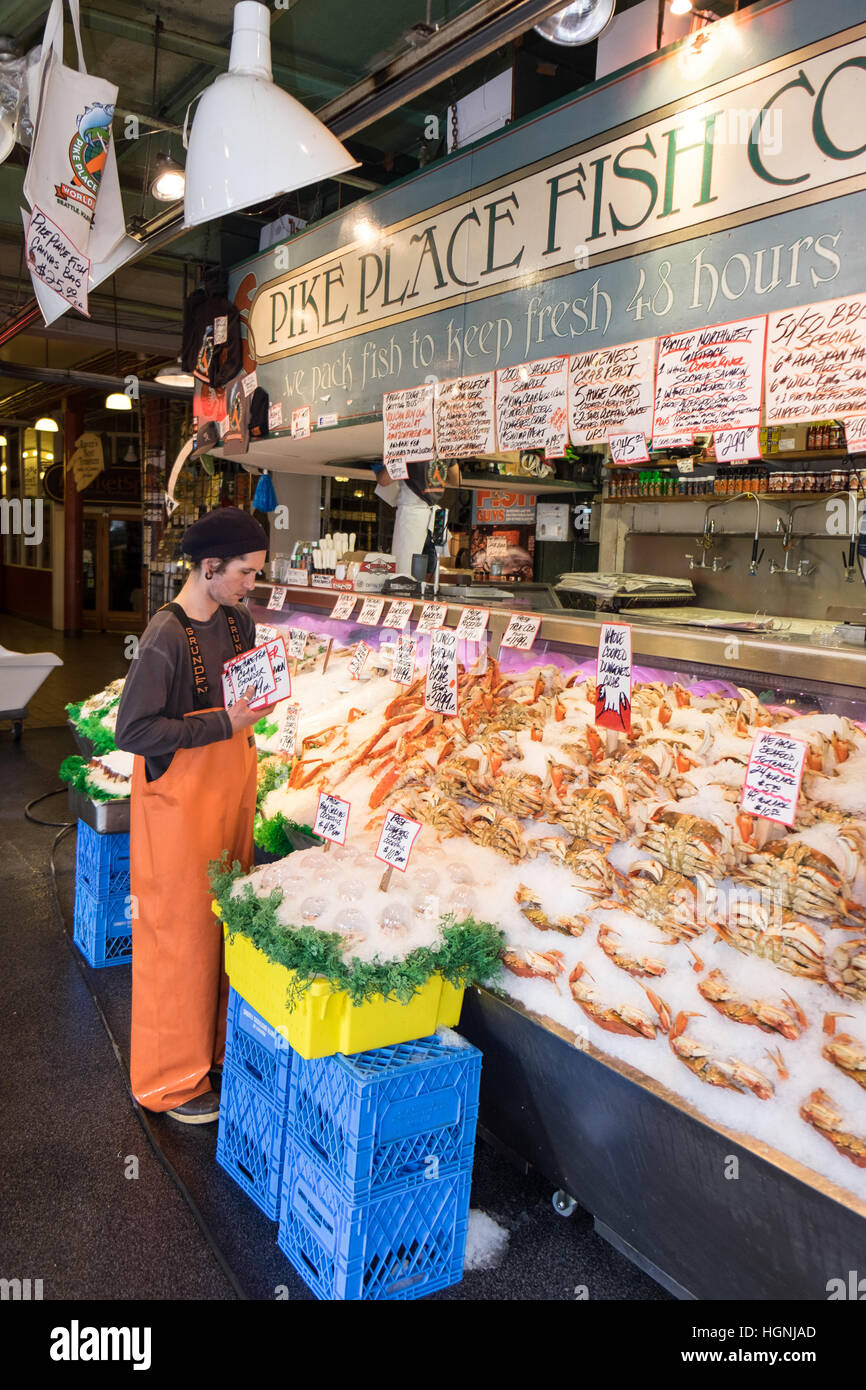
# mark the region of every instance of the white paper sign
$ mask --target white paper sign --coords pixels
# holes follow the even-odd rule
[[[88,289],[91,263],[89,258],[81,254],[55,223],[38,206],[33,209],[25,234],[25,256],[30,272],[88,318]]]
[[[628,433],[650,433],[652,420],[655,352],[655,339],[651,338],[608,348],[589,350],[571,357],[569,372],[569,427],[572,444],[581,445],[606,441],[611,434]]]
[[[283,422],[282,415],[282,403],[279,401],[268,406],[268,426],[270,430],[282,427]]]
[[[227,341],[227,331],[228,317],[224,315],[214,317],[213,338],[214,346],[221,345]]]
[[[717,462],[747,461],[761,456],[758,427],[744,429],[714,432],[713,439]]]
[[[691,433],[760,426],[766,318],[762,316],[660,337],[658,341],[658,355],[652,436],[683,431]]]
[[[290,659],[294,660],[303,658],[305,654],[308,632],[304,629],[289,627],[289,641],[288,650]]]
[[[337,425],[338,421],[338,414],[331,412],[317,417],[317,429],[329,428]]]
[[[654,435],[652,439],[652,448],[656,451],[690,447],[693,442],[693,433],[679,433],[677,434]]]
[[[232,698],[232,704],[245,697],[245,693],[250,686],[254,686],[254,692],[249,701],[249,707],[253,709],[274,702],[277,697],[277,683],[270,659],[270,646],[267,644],[240,655],[223,665],[223,675],[228,682]]]
[[[866,295],[861,294],[773,313],[768,318],[766,369],[766,423],[770,425],[791,422],[844,418],[866,414],[866,375],[863,365],[866,354]]]
[[[866,416],[855,417],[845,420],[846,446],[848,453],[866,453]]]
[[[284,706],[283,720],[278,743],[279,751],[288,752],[293,758],[296,753],[296,743],[300,712],[300,707],[297,703],[287,702]]]
[[[430,632],[443,626],[447,613],[447,604],[430,602],[423,605],[416,629],[417,633]]]
[[[286,584],[296,587],[309,587],[310,572],[305,569],[290,567],[284,573]]]
[[[291,438],[305,438],[311,436],[311,411],[308,405],[292,410],[291,419]]]
[[[756,736],[749,759],[741,805],[743,811],[790,826],[794,825],[805,759],[808,747],[805,741],[772,731],[762,731]]]
[[[278,634],[275,627],[264,624],[256,624],[255,629],[255,642],[256,646],[262,645],[274,640]]]
[[[354,679],[359,679],[372,650],[365,642],[359,641],[353,654],[348,663],[348,669],[350,677]]]
[[[541,449],[553,457],[564,454],[568,438],[568,357],[553,357],[498,370],[496,374],[496,413],[498,446],[501,451],[517,451]]]
[[[242,377],[242,386],[244,395],[248,397],[253,394],[257,387],[257,372],[253,370]]]
[[[363,601],[358,618],[359,624],[374,625],[378,622],[384,607],[385,599],[376,597],[368,597]]]
[[[454,717],[458,711],[457,637],[455,630],[440,628],[432,632],[425,687],[425,709]]]
[[[375,857],[405,873],[414,843],[422,828],[420,823],[410,819],[395,811],[388,811],[385,817]]]
[[[276,688],[270,700],[275,702],[291,697],[291,682],[288,663],[288,658],[283,637],[278,635],[274,640],[266,644]]]
[[[485,633],[490,611],[482,608],[464,608],[461,615],[455,631],[456,636],[460,639],[476,642],[482,641]]]
[[[434,442],[434,384],[430,382],[423,385],[386,393],[383,402],[384,446],[383,459],[387,469],[392,462],[407,463],[413,461],[428,462],[436,457]]]
[[[694,473],[694,457],[691,456],[677,460],[677,469],[680,474]]]
[[[494,373],[487,373],[437,383],[435,389],[435,427],[436,453],[439,458],[463,458],[495,452]]]
[[[402,685],[409,685],[413,683],[417,649],[417,639],[411,636],[404,635],[399,638],[396,644],[390,679]]]
[[[385,461],[385,467],[388,474],[392,481],[400,481],[408,479],[408,470],[406,462],[401,459],[392,458]]]
[[[646,438],[642,431],[637,433],[610,435],[608,440],[612,461],[617,464],[627,464],[643,462],[649,462],[649,455],[646,444]]]
[[[353,594],[341,594],[335,603],[330,615],[332,619],[347,620],[352,616],[357,600]]]
[[[396,600],[391,603],[382,626],[385,628],[404,629],[411,618],[414,606],[412,600]]]
[[[224,438],[228,431],[229,427],[229,420],[227,415],[221,418],[218,423],[218,429],[220,437]]]
[[[333,576],[329,575],[312,573],[310,576],[311,582],[313,588],[330,589],[332,586],[332,580]]]
[[[500,644],[502,648],[513,648],[526,651],[531,650],[541,623],[541,617],[529,614],[511,613],[508,626]]]
[[[267,608],[270,610],[282,610],[287,593],[287,588],[280,586],[274,586],[268,601]]]
[[[322,792],[319,797],[313,834],[345,846],[350,803],[338,797]]]
[[[595,724],[621,732],[629,732],[631,727],[632,663],[631,629],[627,624],[602,624],[599,640],[596,674]]]

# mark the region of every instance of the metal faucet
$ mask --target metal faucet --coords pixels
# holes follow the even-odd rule
[[[849,497],[848,490],[838,490],[832,493],[816,495],[815,499],[792,506],[785,522],[779,517],[776,523],[776,532],[783,536],[784,565],[780,566],[773,558],[770,562],[770,574],[789,574],[803,578],[815,573],[817,566],[802,558],[798,562],[795,568],[788,563],[793,541],[794,514],[798,511],[821,503],[825,503],[835,497]],[[843,566],[846,572],[846,582],[853,582],[858,577],[854,557],[856,551],[857,529],[855,508],[855,521],[852,530],[847,559],[843,550]]]
[[[708,504],[705,511],[703,532],[696,542],[703,552],[700,566],[693,563],[693,556],[685,555],[690,562],[689,568],[710,568],[706,563],[706,552],[714,546],[714,520],[710,519],[709,513],[714,508],[750,497],[756,503],[756,521],[751,558],[749,568],[749,575],[754,576],[763,558],[764,550],[758,551],[760,536],[760,499],[753,491],[723,497]],[[722,561],[717,565],[714,561],[712,568],[714,570],[727,568],[730,562]]]

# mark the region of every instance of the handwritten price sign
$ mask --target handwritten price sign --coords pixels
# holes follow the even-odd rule
[[[394,811],[387,811],[375,857],[405,873],[411,851],[421,830],[421,824]]]
[[[397,683],[408,686],[413,682],[417,650],[417,640],[410,636],[402,636],[397,641],[391,673],[391,679]]]
[[[227,708],[242,698],[249,685],[254,686],[254,694],[249,703],[253,709],[290,696],[291,687],[284,642],[280,636],[272,642],[255,648],[224,664],[223,671],[223,689],[227,697],[226,704]]]
[[[739,462],[760,457],[759,429],[755,428],[746,429],[715,431],[713,437],[717,462]]]
[[[378,622],[384,607],[385,599],[373,597],[364,599],[358,618],[358,622],[363,625],[374,625]]]
[[[414,603],[410,600],[400,600],[391,602],[382,627],[401,630],[405,628],[412,616]]]
[[[268,601],[268,608],[281,608],[285,602],[287,590],[282,588],[279,584],[275,584],[271,591],[271,595]]]
[[[259,646],[274,640],[278,634],[276,628],[265,624],[256,624],[255,629],[255,645]]]
[[[511,648],[527,651],[531,650],[541,624],[541,617],[532,615],[512,613],[507,628],[500,644],[502,648]]]
[[[342,620],[348,620],[352,616],[357,600],[354,595],[344,594],[337,599],[331,612],[331,618]]]
[[[338,797],[322,792],[319,797],[314,828],[314,832],[317,836],[345,846],[350,807],[350,803]]]
[[[289,629],[289,645],[288,650],[290,659],[296,660],[304,657],[308,635],[306,629],[292,628]]]
[[[781,733],[765,731],[756,736],[749,759],[741,805],[742,811],[790,826],[794,824],[807,748],[806,742]]]
[[[633,433],[611,434],[608,440],[612,462],[619,464],[627,464],[641,462],[650,462],[646,444],[646,438],[643,432]]]
[[[360,641],[348,663],[348,669],[350,677],[354,679],[359,679],[372,650],[365,642]]]
[[[632,660],[631,633],[629,626],[621,624],[603,624],[600,634],[596,676],[596,697],[595,724],[628,733],[631,727]]]
[[[476,642],[482,641],[485,633],[489,615],[489,610],[478,608],[465,608],[462,612],[455,633],[458,639]]]
[[[416,629],[417,633],[429,632],[443,627],[447,613],[447,604],[431,602],[424,604]]]
[[[66,237],[60,228],[36,205],[33,210],[25,233],[26,258],[30,272],[52,289],[85,316],[89,316],[88,303],[88,291],[91,262]]]
[[[441,628],[432,633],[425,689],[425,709],[454,717],[458,711],[457,678],[457,639],[455,630]]]
[[[291,438],[305,438],[311,435],[311,411],[309,406],[293,409],[291,416]]]
[[[402,481],[408,479],[408,468],[406,462],[400,458],[390,458],[385,460],[385,467],[389,476],[392,481]]]
[[[280,751],[288,752],[290,756],[294,757],[296,753],[296,743],[300,712],[300,706],[295,703],[287,703],[284,707],[284,713],[282,726],[279,739],[278,747]]]
[[[862,416],[845,420],[846,447],[849,454],[866,453],[866,416]]]

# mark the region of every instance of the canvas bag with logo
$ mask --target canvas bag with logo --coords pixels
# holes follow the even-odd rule
[[[68,0],[78,56],[78,71],[63,65],[63,0],[52,0],[43,39],[34,138],[23,189],[32,209],[38,206],[64,233],[79,252],[97,262],[106,258],[125,233],[125,228],[111,127],[118,88],[108,80],[87,74],[80,38],[79,0]]]

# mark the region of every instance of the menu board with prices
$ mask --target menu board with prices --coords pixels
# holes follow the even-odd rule
[[[348,671],[351,678],[355,679],[359,679],[361,675],[372,650],[365,642],[359,641],[355,650],[348,663]]]
[[[542,450],[550,456],[563,456],[568,440],[568,357],[553,357],[498,370],[496,374],[496,412],[498,447],[502,451]]]
[[[649,454],[647,450],[646,438],[642,431],[634,434],[612,434],[608,439],[612,461],[617,464],[631,464],[645,462],[649,462]]]
[[[632,649],[630,628],[623,624],[603,624],[600,632],[596,673],[596,692],[595,723],[600,726],[628,733],[631,727],[632,673]]]
[[[336,796],[322,792],[319,797],[315,821],[313,829],[315,835],[341,845],[345,845],[350,808],[350,802]]]
[[[526,651],[531,650],[540,627],[541,617],[536,615],[512,613],[509,618],[509,622],[500,644],[502,648],[510,648]]]
[[[268,610],[282,610],[288,590],[282,586],[274,586],[268,601],[267,606]]]
[[[297,734],[300,715],[300,706],[296,703],[286,702],[284,709],[277,750],[286,752],[293,758],[296,754],[296,748]]]
[[[459,639],[475,642],[481,642],[485,634],[490,611],[482,608],[464,608],[454,632]]]
[[[424,603],[417,625],[416,631],[419,633],[430,632],[443,626],[447,613],[447,604],[434,602]]]
[[[766,318],[761,317],[659,337],[652,436],[681,432],[690,433],[756,427],[760,425]]]
[[[373,597],[368,597],[363,601],[358,618],[359,624],[374,625],[378,622],[383,610],[385,601],[383,598]]]
[[[741,806],[744,812],[778,822],[790,827],[794,825],[807,748],[806,742],[775,731],[762,731],[755,738],[747,769]]]
[[[747,429],[731,430],[714,432],[713,441],[717,461],[729,463],[742,462],[761,457],[758,427]]]
[[[394,600],[390,604],[382,627],[403,630],[411,619],[414,606],[412,600]]]
[[[357,600],[354,594],[342,594],[336,601],[330,615],[332,619],[347,620],[353,615]]]
[[[455,630],[440,628],[431,634],[430,648],[425,687],[425,706],[427,710],[455,717],[458,712],[457,636]]]
[[[655,349],[655,338],[612,347],[587,351],[571,357],[569,372],[569,427],[572,444],[579,445],[604,442],[613,434],[649,434],[652,425]]]
[[[495,452],[495,405],[494,374],[489,372],[474,376],[436,383],[434,403],[436,450],[438,458],[463,458]]]
[[[436,457],[434,442],[434,384],[430,382],[423,385],[386,393],[383,402],[384,444],[383,461],[390,474],[390,463],[405,464],[413,461],[428,462]]]
[[[413,683],[417,651],[417,640],[413,637],[404,635],[397,640],[391,672],[391,679],[397,683],[408,686]]]
[[[768,320],[766,370],[766,425],[866,415],[866,293],[770,314]]]
[[[395,811],[387,811],[376,851],[376,858],[404,872],[407,867],[412,848],[421,830],[421,824]]]

